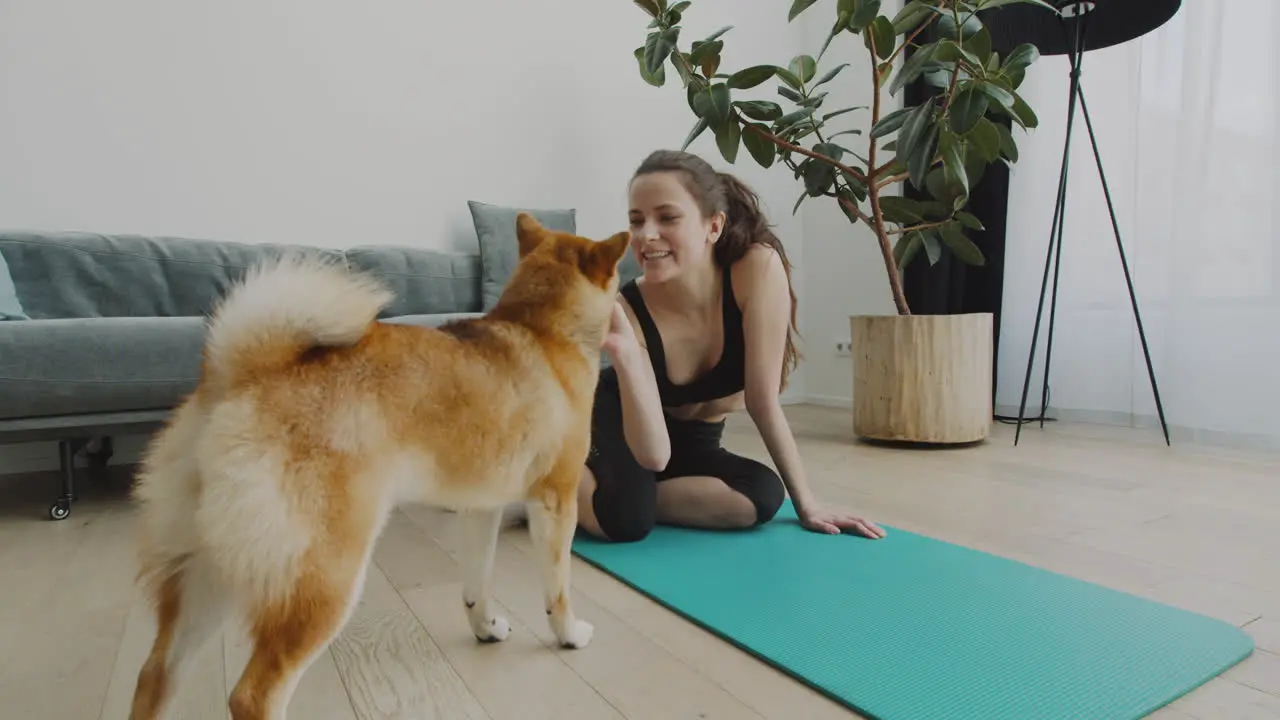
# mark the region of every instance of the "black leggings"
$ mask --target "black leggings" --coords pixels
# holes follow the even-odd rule
[[[671,445],[671,458],[665,469],[655,473],[639,465],[625,440],[619,382],[614,367],[603,369],[595,397],[591,449],[587,464],[598,484],[591,501],[600,528],[609,540],[617,542],[634,542],[646,537],[656,523],[657,483],[675,477],[708,476],[720,479],[731,489],[745,496],[756,507],[756,525],[764,523],[774,518],[785,498],[784,486],[778,474],[762,463],[730,453],[720,445],[725,422],[686,421],[668,417],[666,421]]]

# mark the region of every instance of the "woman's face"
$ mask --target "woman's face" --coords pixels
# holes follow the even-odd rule
[[[676,172],[656,172],[635,177],[630,187],[629,216],[632,249],[643,270],[646,281],[658,283],[672,279],[688,269],[712,262],[713,243],[723,229],[724,216],[722,212],[704,219],[694,197],[686,190]]]

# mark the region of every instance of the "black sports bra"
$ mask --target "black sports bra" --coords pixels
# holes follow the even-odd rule
[[[745,389],[745,341],[742,323],[742,316],[733,292],[730,267],[723,270],[722,309],[724,342],[721,357],[713,368],[684,385],[673,384],[668,376],[664,348],[656,325],[643,300],[635,280],[631,280],[621,288],[621,292],[632,307],[644,335],[653,367],[662,406],[673,407],[704,402],[730,396]]]

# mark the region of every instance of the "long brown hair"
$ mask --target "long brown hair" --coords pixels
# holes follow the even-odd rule
[[[731,174],[716,171],[708,162],[694,154],[672,150],[659,150],[650,154],[635,171],[633,177],[656,172],[675,172],[682,180],[683,185],[696,201],[704,217],[723,211],[726,216],[724,230],[714,247],[714,261],[722,268],[728,267],[745,256],[752,245],[764,245],[776,251],[782,261],[787,280],[791,303],[789,331],[786,339],[780,387],[786,388],[789,375],[801,358],[793,339],[799,335],[796,321],[797,299],[791,280],[792,267],[781,241],[773,231],[760,205],[759,197],[753,190]]]

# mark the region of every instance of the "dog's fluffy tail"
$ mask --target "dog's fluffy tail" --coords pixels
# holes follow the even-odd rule
[[[297,254],[255,267],[219,304],[210,321],[205,350],[206,372],[213,387],[224,390],[242,381],[285,366],[310,348],[348,346],[361,339],[379,313],[393,298],[393,294],[374,279],[350,271],[338,263]]]

